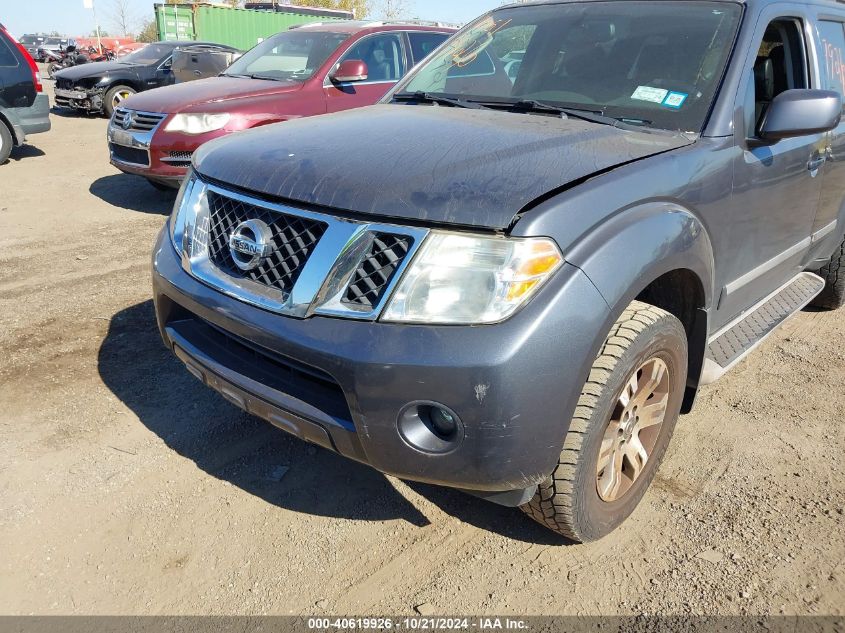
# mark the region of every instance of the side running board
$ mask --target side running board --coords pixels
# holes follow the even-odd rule
[[[792,315],[799,311],[823,290],[825,283],[821,277],[809,272],[802,272],[777,291],[763,300],[710,338],[700,384],[711,384],[720,378],[759,345]]]

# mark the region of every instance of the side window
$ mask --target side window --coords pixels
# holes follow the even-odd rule
[[[340,61],[353,60],[360,60],[366,62],[368,69],[368,82],[387,81],[397,81],[404,75],[405,69],[404,56],[399,35],[395,33],[386,33],[363,38],[358,42],[342,57]]]
[[[823,89],[834,90],[845,96],[845,29],[842,22],[822,21],[817,25],[822,45],[821,53],[824,59],[822,70]]]
[[[447,34],[428,32],[408,32],[411,48],[412,56],[414,64],[419,63],[448,38]]]
[[[18,66],[18,59],[11,49],[9,44],[4,37],[0,34],[0,67],[14,67]]]
[[[768,26],[758,51],[753,70],[754,94],[754,104],[753,108],[754,122],[748,121],[751,128],[756,129],[774,98],[786,90],[805,88],[809,87],[807,76],[807,63],[806,50],[801,20],[792,18],[783,18],[771,22]]]

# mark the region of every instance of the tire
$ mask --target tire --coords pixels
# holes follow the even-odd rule
[[[564,441],[558,465],[552,475],[540,485],[533,498],[520,508],[536,521],[572,541],[583,542],[596,540],[608,534],[621,524],[637,506],[655,475],[671,438],[682,404],[687,375],[687,337],[683,326],[678,319],[666,311],[636,300],[629,305],[612,327],[592,367]],[[619,459],[619,476],[615,478],[609,476],[617,455],[626,450],[635,452],[637,448],[646,448],[647,456],[644,467],[638,457],[639,474],[633,477],[632,462],[627,456]],[[662,423],[646,427],[638,416],[629,414],[652,412],[655,420],[661,408],[663,412]],[[599,471],[600,449],[608,466]],[[630,393],[634,393],[625,408],[622,403]],[[661,378],[649,381],[645,379],[652,374]],[[630,386],[636,378],[639,392]],[[617,481],[616,486],[608,486],[608,481]],[[651,393],[650,382],[657,385]]]
[[[4,165],[9,158],[14,145],[14,141],[11,132],[4,122],[0,119],[0,165]]]
[[[825,286],[821,293],[811,302],[811,306],[831,310],[837,309],[845,305],[845,241],[844,239],[827,265],[818,270],[817,274],[825,280]]]
[[[104,97],[103,106],[104,110],[108,117],[112,117],[115,108],[121,100],[122,101],[137,92],[135,89],[125,85],[116,85],[107,91]]]

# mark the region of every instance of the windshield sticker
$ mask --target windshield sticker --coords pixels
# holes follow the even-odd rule
[[[645,101],[662,104],[669,94],[669,90],[645,86],[639,86],[632,95],[630,99]]]
[[[683,105],[688,97],[688,93],[674,92],[669,92],[662,104],[663,106],[674,109],[680,109]]]

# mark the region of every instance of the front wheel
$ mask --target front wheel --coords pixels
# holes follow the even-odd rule
[[[683,326],[675,316],[656,307],[635,300],[623,313],[612,327],[592,367],[564,441],[557,468],[539,487],[531,501],[520,507],[532,518],[554,531],[574,541],[583,542],[597,540],[614,530],[633,512],[653,478],[665,453],[681,408],[687,376],[687,338]]]
[[[115,109],[122,104],[123,101],[137,92],[134,89],[128,86],[122,85],[117,85],[108,90],[105,95],[103,104],[105,112],[110,118],[113,114]]]

